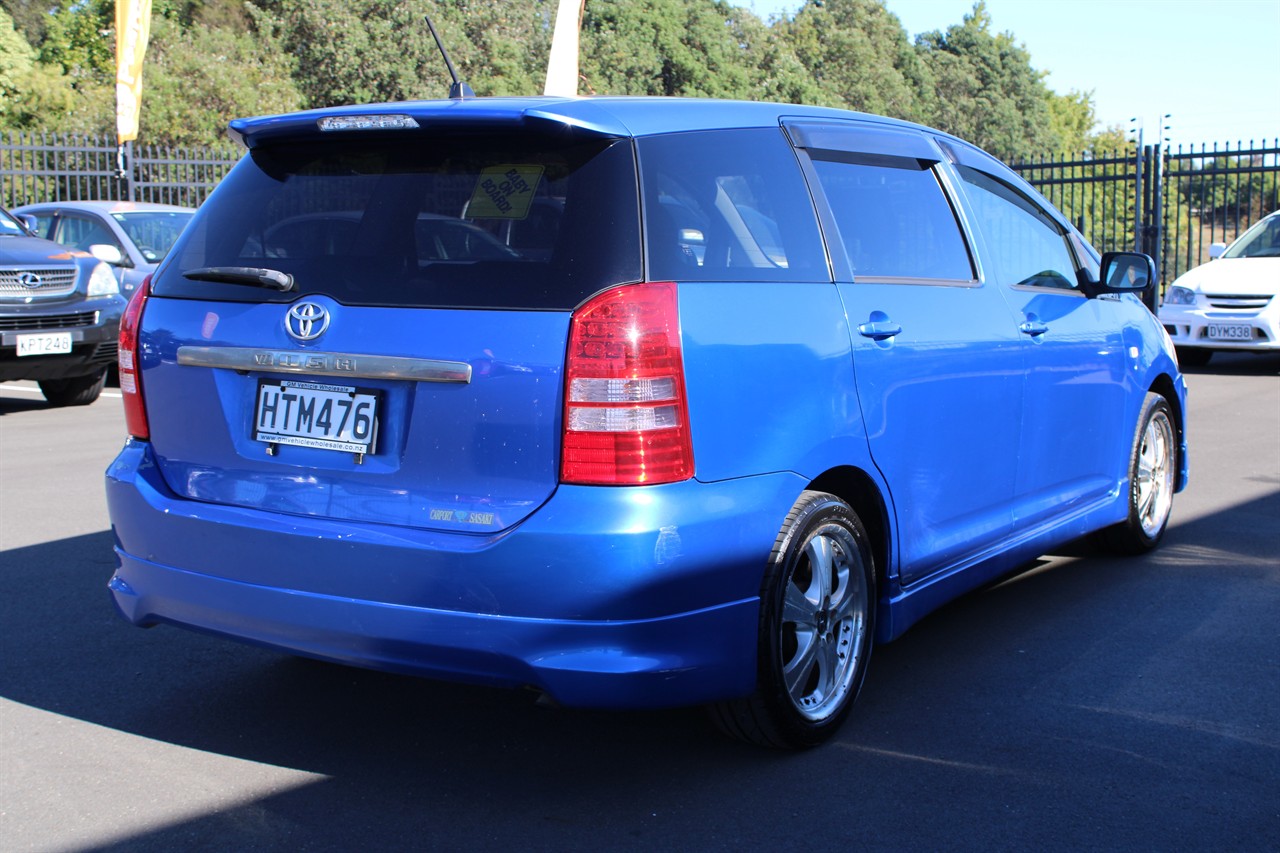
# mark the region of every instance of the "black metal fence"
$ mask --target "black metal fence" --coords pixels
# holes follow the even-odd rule
[[[11,207],[35,202],[108,199],[164,203],[197,207],[239,158],[242,151],[230,145],[222,148],[174,148],[130,143],[120,150],[111,138],[55,135],[11,131],[0,133],[0,205]]]
[[[1148,252],[1157,262],[1161,282],[1166,285],[1187,269],[1207,261],[1210,244],[1229,241],[1264,214],[1280,208],[1280,139],[1258,145],[1205,145],[1169,150],[1157,145],[1121,152],[1088,152],[1072,157],[1049,157],[1012,166],[1075,222],[1100,251],[1131,249]],[[118,199],[198,206],[243,153],[235,147],[176,149],[128,144],[121,152],[111,139],[8,132],[0,134],[0,203],[6,208],[39,201]]]
[[[1209,247],[1215,242],[1229,242],[1260,217],[1280,208],[1280,139],[1255,144],[1180,146],[1174,151],[1156,145],[1126,152],[1081,154],[1077,157],[1049,157],[1012,166],[1068,216],[1100,251],[1131,250],[1145,251],[1156,260],[1161,282],[1166,285],[1190,268],[1208,261]]]

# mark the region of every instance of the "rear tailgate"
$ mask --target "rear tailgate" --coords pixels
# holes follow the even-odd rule
[[[527,103],[420,103],[401,105],[407,115],[361,118],[348,108],[335,126],[312,114],[232,123],[250,150],[202,206],[155,277],[140,331],[141,382],[157,465],[173,491],[194,500],[339,521],[377,522],[438,530],[489,533],[515,525],[547,499],[558,483],[564,363],[571,312],[594,293],[641,278],[639,201],[633,145],[614,130],[584,129],[527,117]]]
[[[285,332],[288,304],[213,303],[197,300],[153,298],[148,304],[142,346],[154,355],[145,360],[144,384],[154,449],[165,480],[176,493],[196,500],[341,520],[381,522],[447,530],[494,531],[517,523],[546,499],[557,483],[563,364],[569,313],[343,306],[323,296],[307,300],[326,309],[331,321],[317,344],[302,346]],[[326,437],[326,433],[352,439],[352,429],[337,430],[344,415],[349,423],[362,414],[373,419],[367,455]],[[357,395],[372,402],[368,412],[354,412],[340,400]],[[277,399],[282,382],[286,400]]]

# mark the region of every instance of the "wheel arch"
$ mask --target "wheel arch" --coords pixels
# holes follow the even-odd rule
[[[1162,372],[1152,382],[1148,390],[1163,397],[1168,403],[1172,411],[1177,434],[1175,443],[1178,449],[1178,477],[1175,487],[1175,491],[1181,492],[1187,483],[1187,462],[1186,457],[1187,445],[1185,429],[1185,414],[1182,397],[1172,377]]]
[[[891,537],[891,528],[887,503],[876,481],[864,471],[853,466],[843,466],[828,470],[816,478],[806,487],[811,490],[827,492],[836,496],[847,503],[859,517],[867,533],[875,562],[876,581],[882,598],[888,588],[888,574]]]

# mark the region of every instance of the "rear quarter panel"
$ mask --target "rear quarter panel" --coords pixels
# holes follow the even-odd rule
[[[682,336],[697,480],[712,481],[778,472],[794,472],[809,481],[833,466],[852,465],[871,470],[864,428],[855,389],[847,319],[835,285],[828,283],[714,283],[682,283],[679,287]]]

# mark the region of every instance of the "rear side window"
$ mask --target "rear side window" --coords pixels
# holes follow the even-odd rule
[[[968,250],[954,213],[932,168],[911,158],[898,158],[866,157],[840,152],[814,152],[813,166],[830,207],[856,279],[889,280],[942,280],[971,282],[975,278]]]
[[[648,276],[649,280],[720,281],[831,280],[813,207],[794,152],[779,127],[682,133],[643,138],[637,141],[644,188]]]
[[[90,245],[103,244],[122,249],[108,228],[93,218],[64,214],[59,218],[56,241],[63,245],[76,248],[88,252]]]
[[[630,140],[548,141],[512,134],[489,136],[442,132],[394,139],[363,136],[313,142],[293,142],[251,151],[217,189],[179,241],[155,285],[157,295],[223,300],[290,301],[299,294],[183,278],[183,272],[206,267],[264,267],[293,275],[301,294],[326,294],[346,304],[569,310],[601,289],[641,279],[639,208],[633,151]]]

